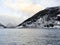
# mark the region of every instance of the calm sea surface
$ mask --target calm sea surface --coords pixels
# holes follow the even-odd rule
[[[0,29],[0,45],[60,45],[60,29]]]

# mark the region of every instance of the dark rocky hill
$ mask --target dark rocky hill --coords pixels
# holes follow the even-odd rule
[[[59,22],[60,24],[60,14],[59,16],[60,12],[60,6],[55,6],[57,7],[53,7],[47,8],[38,12],[31,17],[26,20],[17,26],[24,27],[35,27],[33,28],[38,27],[40,27],[38,28],[43,27],[54,27],[54,25],[60,25]],[[57,22],[58,22],[58,23],[57,24]]]
[[[0,23],[0,28],[8,28],[6,26]]]

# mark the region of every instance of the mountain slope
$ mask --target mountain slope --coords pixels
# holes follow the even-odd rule
[[[0,23],[0,28],[8,28],[6,26]]]
[[[60,16],[58,16],[60,13],[60,7],[58,5],[57,7],[53,7],[47,8],[41,11],[40,11],[31,17],[26,20],[17,26],[26,27],[46,27],[53,26],[51,27],[55,26],[52,24],[56,24],[56,21],[58,21],[58,17]],[[60,19],[59,20],[60,22]]]

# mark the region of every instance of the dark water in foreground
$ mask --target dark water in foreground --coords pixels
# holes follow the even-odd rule
[[[60,29],[0,29],[0,45],[60,45]]]

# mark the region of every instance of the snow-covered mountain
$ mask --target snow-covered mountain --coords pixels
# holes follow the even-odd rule
[[[5,15],[0,15],[0,28],[7,28],[11,27],[9,28],[16,27],[16,25],[18,25],[22,19],[20,21],[20,17],[16,16],[18,17],[15,16]]]
[[[55,27],[60,27],[60,6],[55,6],[57,7],[52,7],[44,9],[45,10],[40,11],[31,17],[26,20],[17,26],[22,27],[26,27],[31,28],[29,27],[33,28],[31,27],[38,28],[43,28],[41,27],[45,28],[49,27],[50,29],[50,27],[57,28]]]

